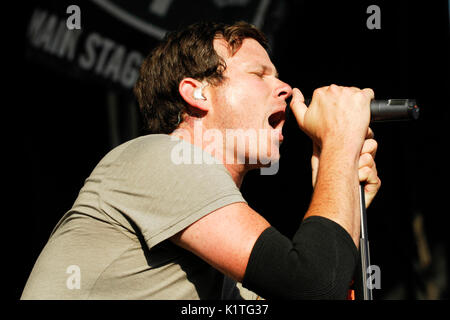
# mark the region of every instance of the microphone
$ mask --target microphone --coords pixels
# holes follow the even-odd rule
[[[372,100],[370,104],[371,116],[371,122],[401,121],[404,120],[417,120],[419,117],[419,112],[420,110],[417,104],[415,99],[387,99],[385,100]],[[311,101],[311,98],[305,98],[305,104],[309,105]]]
[[[415,99],[391,99],[387,100],[372,100],[370,104],[371,114],[371,121],[374,122],[388,121],[403,120],[411,120],[409,119],[417,120],[419,117],[419,112],[420,110],[417,104]]]

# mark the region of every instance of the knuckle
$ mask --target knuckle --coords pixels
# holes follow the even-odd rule
[[[374,160],[371,154],[369,153],[364,153],[362,156],[364,160],[364,163],[370,166],[372,166],[374,164]]]
[[[372,147],[376,148],[378,147],[378,143],[376,139],[372,138],[366,140],[371,144]]]
[[[374,92],[373,89],[369,88],[365,88],[361,91],[363,91],[365,95],[371,98],[375,97],[374,96]]]
[[[375,151],[378,149],[378,142],[374,139],[370,139],[370,142],[372,146],[372,150]]]
[[[368,153],[365,153],[360,156],[359,165],[359,166],[361,169],[365,168],[369,170],[376,170],[376,165],[373,157],[372,154]]]
[[[367,180],[369,178],[371,171],[371,169],[367,167],[363,167],[359,169],[358,174],[360,180]]]
[[[324,90],[325,90],[324,87],[320,87],[322,88],[318,88],[313,91],[313,96],[321,96]]]
[[[365,146],[364,150],[370,153],[372,153],[376,151],[378,147],[378,144],[376,140],[372,138],[368,138],[370,139],[366,139],[364,143],[365,144],[364,148]]]
[[[339,92],[341,87],[339,87],[339,86],[335,84],[331,84],[328,88],[328,90],[332,93],[337,93]]]

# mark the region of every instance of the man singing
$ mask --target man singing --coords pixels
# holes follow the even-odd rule
[[[23,292],[22,299],[240,299],[243,295],[236,282],[265,299],[345,299],[355,270],[360,229],[359,212],[359,182],[365,182],[366,206],[371,203],[380,186],[374,159],[377,146],[369,127],[372,90],[332,85],[315,90],[310,107],[306,107],[302,93],[280,80],[266,50],[267,42],[263,34],[251,25],[241,22],[233,25],[198,23],[167,35],[144,61],[134,90],[150,133],[127,142],[110,151],[99,163],[87,179],[73,206],[59,221],[36,263]],[[285,237],[249,206],[238,190],[248,170],[267,167],[278,161],[287,98],[292,97],[290,105],[300,127],[313,141],[312,169],[313,195],[307,212],[297,212],[304,218],[293,238]],[[66,271],[74,265],[78,273],[75,279]],[[242,138],[246,143],[234,143]]]

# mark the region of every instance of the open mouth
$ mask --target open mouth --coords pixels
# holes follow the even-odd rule
[[[286,119],[284,111],[278,111],[269,116],[269,117],[268,121],[270,126],[275,129],[284,123],[285,119]]]

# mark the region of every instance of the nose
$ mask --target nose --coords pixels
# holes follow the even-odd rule
[[[278,79],[279,83],[276,88],[275,93],[276,97],[279,97],[285,100],[291,96],[292,94],[292,88],[286,83]]]

